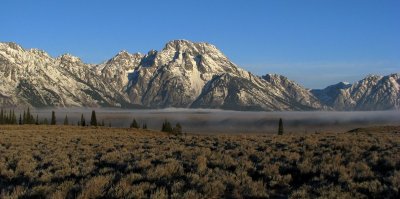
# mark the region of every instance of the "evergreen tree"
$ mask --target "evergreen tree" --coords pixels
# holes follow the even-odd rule
[[[13,117],[12,110],[10,110],[8,118],[8,124],[13,124]]]
[[[145,122],[142,127],[143,129],[147,129],[147,124]]]
[[[0,117],[0,124],[6,124],[6,114],[7,112],[6,111],[2,109],[2,114],[0,113],[1,114]]]
[[[39,125],[39,120],[38,115],[37,113],[35,124],[38,125]]]
[[[95,111],[93,109],[91,116],[90,125],[93,126],[97,126],[97,122],[96,115]]]
[[[35,124],[35,121],[33,115],[31,113],[30,117],[29,122],[30,120],[30,124]]]
[[[10,108],[9,113],[7,120],[7,124],[12,124],[12,112]]]
[[[130,123],[130,128],[139,128],[139,126],[136,120],[134,118],[131,124]]]
[[[86,122],[84,117],[82,113],[81,118],[80,126],[81,125],[82,126],[86,126]]]
[[[64,123],[62,124],[66,125],[69,125],[69,123],[67,115],[66,115],[64,119]]]
[[[2,124],[7,124],[7,111],[4,110],[3,115]]]
[[[3,122],[3,124],[7,124],[8,122],[7,115],[7,111],[4,111]]]
[[[55,113],[56,112],[52,111],[51,121],[51,125],[56,125],[56,118]]]
[[[180,123],[177,123],[174,129],[173,128],[173,133],[176,134],[182,134],[182,125],[181,127]]]
[[[278,135],[282,135],[284,130],[283,129],[283,122],[281,118],[279,120]]]
[[[160,131],[165,132],[172,133],[173,131],[172,127],[170,123],[170,121],[169,123],[166,119],[162,126],[162,130]]]
[[[27,120],[26,119],[26,113],[24,109],[23,115],[22,124],[26,124]]]
[[[19,125],[22,125],[22,117],[20,112],[19,117]]]
[[[3,108],[1,108],[0,117],[0,124],[4,124],[5,123],[4,118],[4,113]]]
[[[12,124],[17,124],[17,117],[16,117],[14,109],[13,108],[12,115]]]
[[[30,110],[29,106],[27,109],[26,118],[26,124],[32,124]]]

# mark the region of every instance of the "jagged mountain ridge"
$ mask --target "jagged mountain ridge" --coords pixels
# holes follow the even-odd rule
[[[349,84],[338,84],[319,90],[312,90],[311,92],[320,99],[321,102],[333,108],[333,109],[342,111],[347,110],[367,111],[376,110],[400,110],[400,73],[396,73],[385,76],[371,75],[351,85]]]
[[[341,90],[351,87],[351,84],[350,84],[346,82],[339,82],[339,83],[332,85],[329,86],[323,89],[315,89],[311,90],[311,93],[315,96],[322,102],[327,105],[331,107],[334,105],[335,101],[338,97],[340,93]]]
[[[58,106],[65,107],[73,106],[106,107],[119,107],[128,108],[132,107],[159,108],[175,107],[182,108],[214,108],[240,110],[325,110],[342,106],[346,109],[351,107],[347,102],[342,105],[338,103],[328,103],[315,94],[315,90],[310,91],[280,75],[267,75],[260,77],[242,69],[233,63],[219,50],[213,45],[206,43],[196,43],[185,40],[174,40],[167,43],[161,51],[152,50],[143,55],[139,53],[131,54],[125,51],[120,52],[112,58],[100,64],[85,64],[77,57],[67,54],[53,58],[43,51],[35,49],[25,49],[14,43],[0,43],[0,76],[3,80],[0,84],[0,106],[30,105],[36,107]],[[337,94],[334,99],[346,101],[348,96]],[[357,94],[353,90],[349,95]]]
[[[96,67],[84,63],[78,58],[68,54],[53,58],[43,51],[35,49],[26,50],[14,43],[0,43],[0,76],[2,80],[0,84],[0,103],[4,106],[30,105],[36,107],[59,106],[63,107],[68,106],[119,106],[123,107],[130,106],[129,100],[125,94],[120,92],[113,87],[108,85],[101,76],[96,74]]]
[[[307,90],[299,86],[292,90],[281,89],[279,85],[275,85],[238,67],[233,63],[214,46],[207,43],[195,43],[184,40],[176,40],[167,43],[164,49],[159,52],[152,51],[148,57],[152,57],[149,65],[147,62],[139,64],[135,69],[129,81],[128,89],[128,93],[132,102],[146,106],[158,108],[173,107],[196,108],[216,108],[242,110],[315,110],[323,108],[315,97]],[[288,92],[294,92],[303,94],[303,96],[298,98],[292,98],[293,94],[288,94]]]

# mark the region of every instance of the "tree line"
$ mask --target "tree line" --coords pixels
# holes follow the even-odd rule
[[[37,113],[36,117],[32,114],[29,107],[22,112],[24,113],[19,113],[19,117],[17,120],[17,116],[14,110],[4,110],[1,107],[0,114],[0,125],[19,125],[29,124],[44,125],[56,125],[57,122],[54,110],[53,112],[52,110],[50,124],[46,117],[40,121]],[[97,121],[96,112],[93,110],[91,114],[90,122],[88,124],[83,114],[81,115],[81,119],[77,123],[78,126],[106,126],[104,119],[100,122]],[[161,131],[174,134],[182,134],[182,127],[180,123],[176,123],[174,128],[169,121],[165,120],[162,125]],[[282,135],[284,131],[283,128],[283,122],[281,117],[278,124],[278,135]],[[130,125],[130,128],[134,128],[139,129],[140,127],[139,123],[134,118]],[[65,125],[73,125],[69,121],[67,113],[62,124]],[[147,123],[142,123],[142,129],[147,129]],[[108,127],[111,127],[111,123],[108,123]]]
[[[15,112],[15,110],[8,110],[8,111],[1,108],[0,113],[0,124],[8,124],[15,125],[20,124],[18,125],[27,124],[39,124],[43,123],[43,121],[39,121],[38,116],[37,114],[35,118],[31,113],[29,108],[25,111],[24,109],[23,113],[19,113],[19,117],[17,117],[17,115]]]
[[[1,107],[0,114],[0,125],[23,125],[27,124],[46,125],[57,125],[57,121],[55,111],[51,111],[51,117],[50,122],[46,117],[40,120],[37,113],[35,117],[31,112],[29,107],[21,113],[20,112],[18,118],[14,110],[5,110]],[[76,122],[78,126],[106,126],[104,120],[98,122],[95,110],[93,110],[91,114],[90,120],[88,123],[82,113],[80,120]],[[180,123],[176,123],[174,128],[169,121],[165,120],[162,125],[161,131],[174,134],[182,134],[182,127]],[[142,129],[147,129],[147,123],[143,123],[142,126],[137,122],[135,118],[134,118],[130,125],[130,128],[134,128],[139,129],[140,125]],[[68,115],[66,114],[63,121],[62,125],[74,125],[69,120]],[[111,123],[108,123],[108,127],[111,127]]]
[[[182,134],[182,127],[180,123],[176,123],[175,127],[172,127],[171,123],[169,121],[165,120],[162,125],[161,131],[164,132],[175,134],[177,135]],[[140,124],[137,122],[135,118],[131,121],[130,128],[134,128],[138,129],[140,128]],[[143,129],[147,129],[147,123],[143,123],[142,128]]]
[[[21,113],[19,113],[19,117],[17,117],[17,113],[16,115],[14,108],[13,110],[5,110],[1,107],[0,114],[0,125],[22,125],[26,124],[47,125],[56,125],[57,123],[56,114],[55,116],[55,111],[51,111],[51,117],[50,122],[46,117],[40,120],[38,115],[37,113],[35,117],[31,112],[29,107]],[[81,120],[77,122],[79,126],[105,126],[104,120],[101,122],[97,122],[96,114],[95,111],[92,111],[91,119],[89,123],[86,123],[86,121],[82,113]],[[65,125],[73,125],[69,121],[67,113],[62,124]],[[108,126],[111,126],[110,122]]]

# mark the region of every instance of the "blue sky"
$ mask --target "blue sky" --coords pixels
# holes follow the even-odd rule
[[[80,57],[87,63],[98,63],[110,58],[121,50],[146,53],[151,49],[161,50],[167,41],[175,39],[186,39],[194,41],[204,41],[214,44],[226,54],[233,62],[257,75],[272,73],[282,74],[309,88],[321,88],[340,81],[353,82],[369,74],[385,74],[400,72],[400,0],[296,0],[208,1],[165,1],[81,0],[56,1],[52,0],[25,1],[19,0],[2,0],[0,16],[0,41],[14,41],[26,48],[41,48],[55,57],[67,52]]]

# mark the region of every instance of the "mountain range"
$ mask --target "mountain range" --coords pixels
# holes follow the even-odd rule
[[[136,53],[132,54],[122,50],[112,58],[100,64],[86,64],[80,58],[67,54],[54,58],[44,51],[36,49],[25,49],[15,43],[9,42],[0,43],[0,106],[7,107],[23,106],[42,107],[109,107],[132,108],[204,108],[237,110],[294,111],[307,110],[338,110],[342,111],[365,110],[398,110],[400,106],[400,74],[391,74],[387,76],[371,75],[353,84],[341,83],[322,89],[307,89],[283,76],[274,74],[269,74],[258,76],[241,68],[232,62],[218,49],[213,45],[204,42],[198,43],[185,40],[174,40],[167,43],[161,51],[152,50],[145,54]]]

